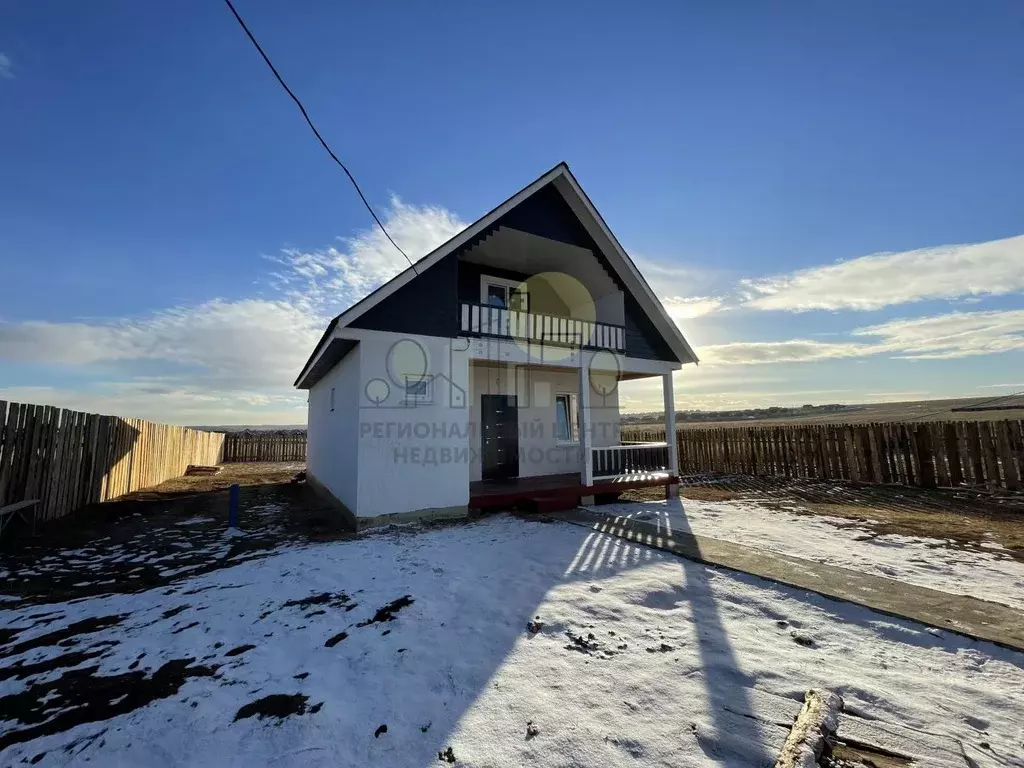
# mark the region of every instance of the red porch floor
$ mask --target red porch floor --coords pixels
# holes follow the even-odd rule
[[[580,502],[581,497],[619,492],[636,488],[666,486],[678,480],[664,471],[639,475],[626,475],[611,479],[598,480],[591,486],[584,486],[578,473],[526,477],[503,480],[475,481],[470,484],[470,498],[469,507],[473,509],[488,509],[519,506],[532,506],[545,511],[576,507]]]

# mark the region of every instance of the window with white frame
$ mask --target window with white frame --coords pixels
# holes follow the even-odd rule
[[[432,378],[427,374],[426,376],[407,376],[405,383],[405,400],[407,405],[428,404],[433,402],[432,395]]]
[[[483,275],[481,279],[481,303],[487,306],[525,312],[529,312],[529,297],[527,283],[512,279],[494,277]]]
[[[570,442],[574,443],[578,441],[579,428],[577,395],[573,393],[564,393],[555,395],[555,404],[556,410],[555,425],[556,439],[560,442]]]

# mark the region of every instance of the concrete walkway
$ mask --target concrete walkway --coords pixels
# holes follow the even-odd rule
[[[666,534],[659,532],[657,525],[580,509],[550,514],[549,518],[574,524],[668,552],[705,564],[724,567],[866,607],[885,614],[908,619],[1024,652],[1024,612],[999,604],[967,596],[956,595],[773,552],[762,551],[731,542],[680,532]]]

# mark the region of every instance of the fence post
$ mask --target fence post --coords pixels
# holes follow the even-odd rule
[[[239,494],[240,488],[238,484],[232,484],[229,489],[228,528],[237,528],[239,520]]]

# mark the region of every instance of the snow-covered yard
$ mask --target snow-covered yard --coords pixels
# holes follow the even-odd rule
[[[876,533],[871,526],[842,518],[800,513],[800,505],[792,504],[789,509],[752,500],[708,501],[693,499],[677,499],[672,501],[624,503],[594,507],[594,511],[656,523],[661,530],[693,533],[869,573],[925,587],[1001,603],[1024,610],[1024,563],[1015,559],[1001,546],[993,542],[968,550],[952,540]]]
[[[788,728],[771,722],[771,701],[798,700],[809,687],[828,687],[844,695],[849,710],[960,739],[977,765],[1024,765],[1024,655],[876,614],[866,609],[690,562],[571,525],[497,516],[470,524],[424,530],[389,531],[355,541],[284,544],[271,554],[146,591],[0,609],[0,764],[175,766],[433,766],[635,766],[772,765]]]

